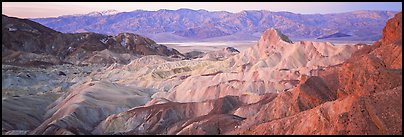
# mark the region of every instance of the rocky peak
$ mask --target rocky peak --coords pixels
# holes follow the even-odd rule
[[[293,44],[293,43],[287,36],[283,34],[278,30],[274,28],[269,28],[263,33],[257,45],[258,47],[258,52],[259,52],[261,57],[267,57],[270,51],[275,50],[275,51],[279,51],[285,47],[286,47],[291,44]]]
[[[270,28],[266,30],[263,34],[260,39],[260,41],[264,41],[266,44],[268,41],[268,44],[274,44],[280,42],[278,41],[282,41],[288,43],[293,43],[287,36],[281,33],[281,31],[274,28]]]
[[[383,32],[382,41],[383,45],[387,45],[391,43],[393,43],[402,39],[402,12],[398,13],[397,13],[394,17],[387,21],[386,25],[383,30]]]

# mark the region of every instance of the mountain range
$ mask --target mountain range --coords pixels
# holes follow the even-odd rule
[[[343,33],[351,36],[348,40],[363,41],[374,41],[380,39],[382,30],[387,20],[393,17],[396,11],[379,11],[361,10],[349,12],[328,14],[301,14],[289,12],[274,12],[266,10],[245,10],[240,12],[234,13],[223,11],[191,10],[193,9],[184,9],[170,10],[163,9],[156,11],[137,10],[129,12],[120,12],[113,10],[76,15],[70,15],[47,18],[32,18],[32,20],[63,33],[93,32],[111,35],[116,35],[122,32],[127,32],[139,34],[150,38],[158,42],[207,41],[239,41],[243,40],[250,41],[257,41],[262,33],[269,27],[277,28],[292,39],[314,39],[338,33]]]

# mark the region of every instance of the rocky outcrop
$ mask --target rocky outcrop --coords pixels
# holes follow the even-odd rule
[[[402,84],[401,69],[393,69],[387,68],[381,59],[371,54],[367,54],[362,56],[358,58],[352,58],[352,60],[348,61],[342,65],[340,70],[338,73],[338,79],[340,86],[338,90],[338,96],[343,96],[351,94],[362,95],[367,95],[378,91],[382,91],[390,89],[398,86]]]
[[[398,12],[400,13],[395,14],[395,16],[387,21],[386,25],[383,30],[383,35],[381,40],[383,45],[389,45],[390,43],[394,43],[402,40],[402,12]]]
[[[327,85],[331,91],[330,93],[336,89],[337,98],[322,103],[318,103],[311,108],[305,111],[296,113],[293,115],[287,115],[279,119],[272,119],[257,125],[250,124],[249,128],[239,129],[228,133],[235,134],[402,134],[402,95],[402,68],[397,66],[384,64],[388,59],[395,58],[396,54],[391,48],[394,47],[402,47],[402,45],[390,46],[395,44],[388,43],[386,46],[384,42],[376,42],[370,47],[366,47],[354,53],[352,57],[340,65],[329,67],[319,72],[319,76],[328,82],[319,85]],[[388,28],[393,26],[386,25],[385,31],[394,29],[401,30],[401,28]],[[395,20],[399,20],[400,14],[388,22],[392,23]],[[377,54],[381,52],[386,53],[387,50],[394,54]],[[257,113],[265,112],[271,110],[272,108]],[[265,119],[261,114],[262,118],[253,118],[256,119]],[[296,94],[299,89],[291,93]],[[401,42],[401,38],[395,40]],[[240,125],[248,125],[247,122]],[[322,93],[317,90],[316,94]],[[311,103],[316,102],[313,98]],[[338,84],[332,84],[333,81]],[[249,119],[244,120],[249,122]],[[386,39],[392,39],[387,37]]]
[[[317,76],[312,76],[308,78],[303,78],[300,80],[301,84],[300,84],[295,88],[293,92],[297,92],[296,104],[298,104],[300,111],[304,111],[315,107],[326,102],[335,100],[337,98],[336,93],[336,91],[332,91],[325,83],[322,78],[321,78]],[[304,77],[306,76],[301,76]]]
[[[353,93],[363,95],[367,95],[378,91],[382,91],[390,89],[402,85],[402,65],[401,61],[402,55],[402,42],[401,33],[402,25],[396,25],[401,23],[402,17],[400,12],[394,18],[389,20],[384,29],[383,36],[383,40],[374,43],[371,48],[364,49],[360,51],[354,56],[343,64],[339,73],[339,82],[342,87],[338,92],[339,95],[344,95]],[[398,30],[393,32],[385,32],[388,30]]]
[[[247,118],[241,122],[240,126],[224,134],[236,134],[242,131],[253,128],[255,124],[256,126],[262,123],[266,123],[275,120],[280,119],[298,114],[316,107],[326,102],[336,100],[336,96],[335,91],[331,91],[327,85],[323,84],[322,78],[315,76],[311,77],[307,76],[303,76],[300,82],[297,87],[290,91],[277,93],[267,94],[260,100],[254,103],[239,107],[234,113],[236,115]]]
[[[328,102],[309,110],[299,113],[295,115],[275,120],[255,126],[240,133],[240,134],[259,135],[265,134],[269,135],[290,134],[298,135],[317,134],[321,134],[325,135],[334,134],[344,135],[349,134],[353,135],[374,134],[378,135],[385,134],[402,134],[402,89],[401,86],[368,96],[362,96],[358,97],[352,96],[339,100]]]
[[[381,59],[385,63],[386,67],[395,69],[402,68],[402,12],[401,12],[397,14],[396,14],[394,18],[390,19],[387,23],[385,28],[383,30],[383,37],[379,43],[375,43],[374,46],[376,46],[381,43],[381,47],[373,51],[373,55],[374,55]]]

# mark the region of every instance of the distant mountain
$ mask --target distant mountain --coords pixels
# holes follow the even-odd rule
[[[93,32],[111,35],[115,35],[121,32],[129,32],[155,38],[156,42],[183,41],[189,41],[209,39],[216,40],[239,40],[241,37],[232,37],[232,35],[242,35],[243,39],[254,40],[258,40],[259,36],[253,34],[260,34],[270,27],[277,28],[292,39],[297,38],[313,39],[333,33],[338,32],[348,34],[352,34],[354,38],[362,40],[376,40],[381,38],[381,33],[384,25],[388,19],[393,17],[396,11],[374,11],[364,10],[341,13],[327,14],[299,14],[288,12],[273,12],[265,10],[247,10],[236,13],[232,13],[224,11],[218,11],[212,12],[204,10],[193,10],[189,9],[167,10],[163,9],[156,11],[151,11],[137,10],[130,12],[125,12],[117,13],[116,11],[94,12],[88,14],[69,16],[63,16],[51,18],[33,18],[32,20],[56,30],[67,33],[88,32]]]

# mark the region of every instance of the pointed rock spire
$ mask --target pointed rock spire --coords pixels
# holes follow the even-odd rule
[[[286,35],[282,34],[280,30],[274,28],[270,28],[266,30],[261,37],[260,41],[269,41],[271,43],[275,43],[279,41],[283,41],[289,43],[293,43]]]

